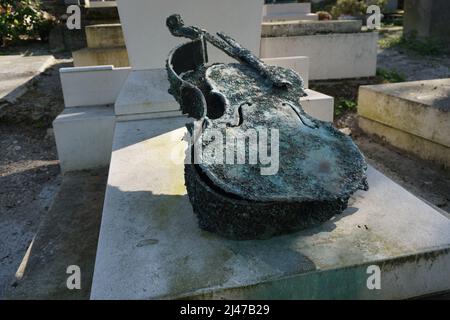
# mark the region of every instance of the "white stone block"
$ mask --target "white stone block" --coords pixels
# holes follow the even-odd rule
[[[305,56],[297,56],[295,57],[288,57],[270,58],[262,59],[264,63],[269,65],[282,67],[285,68],[289,68],[297,72],[302,78],[304,82],[304,87],[308,89],[309,83],[309,58]]]
[[[87,8],[104,8],[117,7],[117,2],[112,0],[101,1],[89,0],[84,0],[84,6]]]
[[[117,124],[101,226],[91,293],[91,299],[149,299],[191,297],[198,298],[251,299],[404,299],[450,289],[450,220],[370,166],[368,170],[369,191],[356,193],[350,200],[348,209],[319,227],[262,241],[230,241],[199,228],[184,186],[183,161],[185,144],[182,140],[186,118],[122,122]],[[379,266],[381,273],[381,290],[369,290],[367,268],[371,265]]]
[[[263,0],[226,0],[192,0],[188,1],[172,0],[135,0],[131,2],[126,0],[118,0],[118,8],[130,60],[131,66],[136,70],[163,68],[169,52],[180,43],[188,42],[187,39],[176,38],[171,35],[166,26],[166,18],[175,13],[181,14],[187,25],[194,25],[205,28],[212,33],[223,31],[233,37],[244,46],[248,48],[258,55],[260,46],[260,41]],[[231,59],[208,46],[211,50],[209,57],[212,62],[228,61]]]
[[[334,98],[330,96],[323,94],[319,92],[308,89],[304,90],[308,96],[300,98],[300,102],[305,112],[314,117],[320,120],[324,121],[333,122],[334,116]]]
[[[93,106],[91,107],[67,108],[54,120],[53,125],[61,171],[65,172],[97,168],[109,165],[111,155],[113,132],[114,134],[115,118],[113,107],[107,107]]]
[[[106,105],[114,103],[131,69],[132,68],[115,68],[112,66],[98,66],[94,67],[86,67],[60,68],[60,75],[65,105],[67,107]]]
[[[269,58],[291,56],[308,56],[310,59],[309,80],[318,80],[352,78],[375,76],[376,72],[377,54],[377,48],[378,32],[366,32],[364,33],[334,34],[327,34],[303,36],[281,37],[267,37],[261,39],[261,58]]]
[[[318,20],[318,14],[311,14],[311,3],[286,3],[282,4],[272,4],[264,5],[263,10],[263,22],[278,21],[304,20]]]
[[[117,98],[115,105],[115,112],[120,120],[130,120],[154,118],[157,113],[169,112],[181,115],[180,107],[177,101],[168,93],[169,85],[167,77],[167,71],[164,69],[153,69],[151,70],[132,71],[129,75]]]

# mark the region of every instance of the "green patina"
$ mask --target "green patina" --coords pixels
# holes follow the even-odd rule
[[[192,41],[178,47],[170,54],[167,64],[170,93],[179,101],[182,112],[198,120],[186,126],[192,136],[191,153],[198,148],[209,151],[209,158],[205,161],[187,164],[185,168],[185,177],[188,194],[201,227],[233,239],[268,238],[275,235],[292,232],[322,223],[346,208],[348,198],[358,189],[368,190],[365,172],[367,167],[363,156],[351,139],[334,128],[330,123],[318,120],[305,113],[298,99],[305,95],[302,78],[293,70],[265,65],[262,61],[227,35],[218,32],[217,37],[197,27],[186,27],[178,14],[167,18],[168,28],[174,36],[190,38]],[[208,65],[207,42],[212,44],[241,63]],[[276,169],[261,160],[261,147],[265,142],[265,154],[276,162]],[[243,142],[245,150],[238,150],[233,143]],[[259,161],[250,161],[255,153]],[[234,148],[229,152],[230,140]],[[238,154],[243,155],[237,164]]]

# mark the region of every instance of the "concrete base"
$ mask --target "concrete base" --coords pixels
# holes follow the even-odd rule
[[[324,121],[333,122],[334,118],[334,98],[330,96],[323,94],[319,92],[308,89],[305,90],[307,96],[300,99],[301,104],[306,113],[320,120]]]
[[[165,69],[151,69],[153,70],[132,71],[123,86],[115,104],[115,112],[119,121],[126,120],[148,119],[157,117],[161,114],[163,118],[169,112],[170,116],[177,115],[181,115],[180,107],[174,98],[168,93],[169,85],[167,78],[167,73]]]
[[[300,36],[320,34],[341,33],[360,33],[362,25],[362,20],[328,20],[324,21],[296,21],[280,22],[262,23],[262,37],[281,37]]]
[[[411,152],[424,159],[436,161],[450,168],[450,79],[431,80],[367,86],[361,86],[359,90],[358,109],[358,114],[363,118],[360,122],[361,128],[369,133],[385,137],[388,142],[404,150]]]
[[[26,92],[27,85],[29,85],[32,80],[52,65],[55,61],[54,57],[47,55],[26,57],[19,55],[9,56],[11,55],[1,56],[0,54],[0,103],[3,102],[13,103]]]
[[[64,99],[65,107],[76,107],[114,104],[126,79],[132,68],[115,68],[112,66],[97,66],[93,67],[60,68],[60,76]]]
[[[104,24],[90,25],[85,27],[86,38],[87,42],[88,48],[104,48],[125,47],[125,42],[120,22],[112,24]]]
[[[376,298],[393,299],[408,298],[450,289],[450,220],[372,168],[368,170],[370,191],[356,193],[352,198],[346,211],[318,228],[263,241],[230,241],[199,229],[185,190],[182,163],[185,145],[182,139],[186,129],[180,128],[188,119],[175,118],[117,123],[116,129],[91,293],[91,299],[144,299],[189,297],[194,298],[259,299],[327,299]],[[367,286],[368,277],[367,268],[376,264],[381,270],[381,290],[369,290]]]
[[[380,137],[390,144],[398,148],[409,152],[422,159],[434,162],[450,169],[450,148],[442,145],[398,129],[388,126],[376,121],[360,117],[358,121],[359,127],[366,133]]]
[[[126,67],[130,66],[128,57],[128,53],[126,47],[117,47],[113,48],[86,48],[72,52],[75,67],[89,66],[108,65],[112,65],[116,67]]]
[[[347,78],[370,77],[376,75],[377,48],[378,32],[366,32],[364,33],[340,33],[322,34],[302,36],[282,37],[265,37],[261,39],[261,49],[260,56],[263,58],[270,58],[290,56],[308,56],[310,59],[310,70],[309,74],[310,80],[342,79]]]
[[[112,107],[102,107],[98,106],[94,107],[66,108],[54,121],[53,125],[61,171],[64,173],[70,171],[90,169],[106,166],[110,163],[112,143],[115,121],[114,111]]]

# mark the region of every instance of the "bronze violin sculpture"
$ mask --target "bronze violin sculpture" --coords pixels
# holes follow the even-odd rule
[[[244,154],[235,148],[231,153],[227,150],[225,155],[242,161],[206,161],[185,163],[185,182],[190,200],[201,228],[231,239],[264,239],[319,225],[345,209],[351,195],[359,189],[368,190],[366,174],[367,165],[363,156],[351,139],[333,127],[330,123],[318,120],[306,114],[300,103],[300,98],[305,95],[302,78],[293,70],[266,65],[250,51],[225,34],[219,33],[215,36],[200,28],[185,26],[179,14],[167,17],[167,25],[172,35],[192,40],[173,49],[167,61],[167,69],[170,86],[169,91],[179,103],[183,113],[196,120],[186,125],[192,138],[188,156],[192,156],[196,146],[215,151],[209,159],[223,159],[223,154],[219,154],[225,138],[227,143],[242,138],[250,144],[244,148]],[[239,62],[208,64],[207,43],[216,47]],[[251,155],[261,153],[260,147],[265,153],[278,154],[277,170],[267,170],[267,164],[257,160]],[[264,145],[264,138],[251,136],[249,132],[270,132],[273,144]]]

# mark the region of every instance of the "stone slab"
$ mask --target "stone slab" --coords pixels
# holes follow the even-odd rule
[[[245,47],[251,50],[257,55],[259,54],[262,14],[263,0],[248,0],[244,1],[238,0],[192,0],[188,1],[172,0],[134,0],[131,6],[129,0],[117,0],[118,7],[126,44],[129,53],[131,66],[136,70],[163,68],[169,52],[179,44],[187,42],[187,39],[173,37],[169,32],[165,22],[167,17],[175,13],[180,13],[187,24],[199,26],[213,33],[222,31],[233,37]],[[227,56],[210,46],[209,57],[211,62],[232,61]]]
[[[409,133],[373,120],[362,117],[359,117],[358,122],[360,128],[366,133],[380,137],[385,141],[394,146],[400,149],[413,154],[418,157],[425,160],[432,161],[445,167],[450,169],[450,148],[426,139],[422,138],[419,136]]]
[[[115,112],[117,116],[129,116],[134,115],[134,117],[151,113],[180,111],[180,107],[174,98],[168,93],[169,87],[169,83],[167,79],[167,73],[165,69],[154,69],[150,70],[132,71],[129,75],[117,98],[115,105]]]
[[[107,65],[112,65],[116,67],[126,67],[130,66],[127,49],[124,45],[123,47],[105,48],[86,48],[75,51],[72,52],[74,67],[92,66]]]
[[[370,191],[357,193],[351,198],[348,210],[320,227],[263,241],[230,241],[199,229],[185,190],[182,163],[185,145],[181,140],[185,132],[183,125],[188,119],[176,118],[117,123],[101,226],[91,294],[91,299],[146,299],[192,297],[196,298],[253,299],[335,299],[368,298],[391,299],[408,298],[450,289],[450,220],[371,167],[368,171]],[[368,290],[367,285],[367,268],[371,264],[381,268],[381,290]]]
[[[70,107],[93,106],[114,104],[126,79],[131,70],[129,67],[119,68],[115,68],[112,66],[97,66],[93,67],[84,67],[60,68],[60,76],[65,105],[66,108]]]
[[[336,33],[357,33],[361,32],[362,24],[362,20],[331,20],[327,21],[298,21],[276,22],[266,22],[262,24],[262,37],[280,37],[297,36],[321,34]]]
[[[310,67],[309,76],[310,80],[318,80],[337,79],[367,77],[375,76],[376,72],[377,54],[377,48],[378,32],[363,32],[365,33],[327,34],[323,34],[304,36],[280,37],[266,37],[261,39],[261,58],[270,58],[290,56],[308,56],[310,59]]]
[[[263,59],[262,58],[263,62],[269,65],[277,66],[285,68],[289,68],[297,72],[302,78],[304,82],[304,87],[308,89],[309,83],[309,57],[303,56],[297,56],[295,57],[283,57]]]
[[[359,87],[358,110],[358,114],[365,118],[373,120],[383,124],[420,137],[450,148],[450,78],[444,79],[429,80],[365,86]]]
[[[143,120],[150,119],[167,118],[178,117],[182,116],[182,114],[181,110],[177,110],[175,111],[166,111],[156,112],[146,113],[134,114],[122,115],[116,116],[116,121],[120,122],[127,121]]]
[[[91,169],[108,166],[111,157],[112,141],[115,123],[115,117],[113,107],[97,106],[92,107],[66,108],[53,122],[53,126],[61,170],[63,173],[80,170]]]
[[[115,23],[111,24],[98,24],[86,26],[85,29],[86,37],[88,48],[102,48],[121,47],[125,47],[125,43],[121,25],[120,23]]]
[[[7,102],[12,103],[26,92],[27,85],[36,77],[44,71],[54,63],[54,57],[50,55],[33,56],[13,55],[0,55],[0,102]]]

